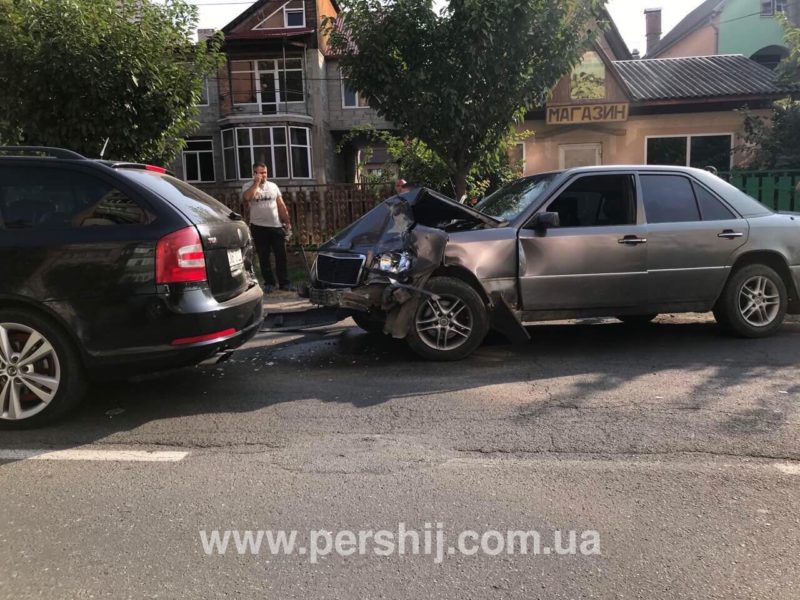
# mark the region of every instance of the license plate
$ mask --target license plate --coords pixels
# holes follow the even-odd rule
[[[243,269],[243,257],[241,249],[230,249],[227,251],[228,255],[228,260],[230,268],[231,274],[235,276],[241,273]]]

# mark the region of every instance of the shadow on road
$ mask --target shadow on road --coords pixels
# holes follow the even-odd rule
[[[787,324],[776,337],[763,340],[744,340],[722,336],[711,322],[674,323],[670,321],[635,330],[615,322],[603,324],[550,324],[531,327],[531,344],[513,347],[494,335],[470,359],[456,363],[427,363],[415,357],[402,342],[363,333],[354,328],[340,326],[291,335],[261,334],[229,362],[215,367],[191,368],[92,389],[83,408],[72,418],[42,430],[3,433],[3,447],[31,447],[79,445],[111,438],[118,432],[129,432],[155,421],[171,419],[172,439],[191,427],[181,420],[196,415],[213,415],[202,427],[235,428],[232,416],[264,410],[282,404],[311,400],[347,404],[357,408],[372,407],[394,399],[402,407],[403,399],[510,383],[527,383],[532,392],[562,378],[575,378],[570,385],[519,407],[516,418],[519,423],[534,423],[564,408],[582,409],[640,378],[661,373],[668,377],[684,377],[693,385],[688,399],[662,401],[666,409],[703,410],[708,403],[736,392],[736,387],[758,379],[771,386],[771,376],[777,369],[793,367],[800,362],[800,324]],[[793,409],[796,388],[782,390],[773,403],[748,404],[726,416],[722,426],[729,437],[777,432]],[[669,379],[664,389],[651,392],[669,398]]]

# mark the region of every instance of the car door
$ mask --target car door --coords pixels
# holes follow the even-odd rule
[[[549,311],[640,306],[646,299],[646,268],[647,244],[633,173],[612,173],[579,175],[568,183],[539,210],[559,213],[560,226],[538,231],[530,223],[519,232],[520,257],[520,287],[524,312],[535,318],[535,311]]]
[[[726,279],[733,252],[748,240],[749,227],[746,220],[738,216],[722,201],[697,181],[685,174],[663,173],[641,173],[639,177],[647,225],[648,253],[648,303],[654,306],[709,303],[716,298]]]

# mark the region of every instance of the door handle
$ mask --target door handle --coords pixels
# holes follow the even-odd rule
[[[643,244],[647,243],[647,238],[641,238],[635,235],[627,235],[617,241],[619,244],[634,245]]]
[[[738,232],[731,230],[725,230],[718,234],[719,238],[731,239],[740,238],[744,236],[743,232]]]

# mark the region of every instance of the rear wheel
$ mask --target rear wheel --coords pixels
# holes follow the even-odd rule
[[[23,309],[2,309],[0,313],[0,426],[7,428],[21,428],[37,426],[62,416],[77,405],[85,391],[86,381],[78,355],[67,335],[56,324],[34,312]]]
[[[651,324],[654,319],[659,315],[656,314],[649,314],[645,315],[628,315],[618,316],[617,319],[621,321],[626,325],[636,327],[645,326]]]
[[[488,330],[488,317],[486,308],[479,294],[468,284],[457,279],[446,277],[431,278],[425,289],[437,295],[438,300],[426,295],[421,298],[407,338],[410,347],[421,357],[431,360],[450,361],[463,359],[476,350],[484,340]]]
[[[788,297],[785,284],[779,274],[765,265],[756,264],[744,267],[734,273],[727,283],[713,311],[717,321],[723,329],[744,337],[755,338],[771,335],[781,326],[788,308]]]

